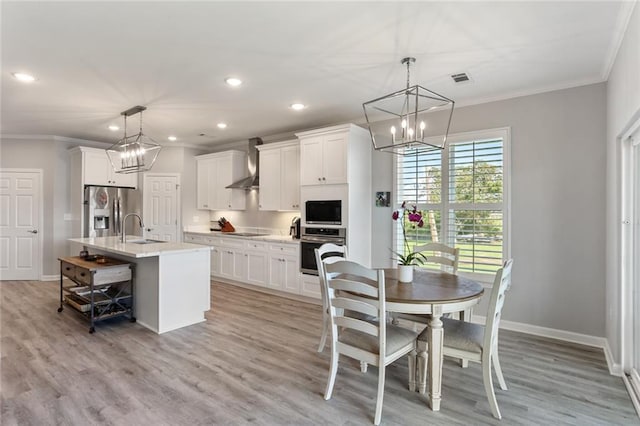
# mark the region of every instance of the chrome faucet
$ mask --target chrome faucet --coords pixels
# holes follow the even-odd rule
[[[135,216],[137,217],[139,221],[139,225],[141,229],[144,229],[144,225],[142,219],[139,214],[135,213],[130,213],[128,214],[123,217],[122,222],[121,228],[122,230],[121,242],[124,243],[126,242],[126,227],[125,229],[126,219],[130,216]]]

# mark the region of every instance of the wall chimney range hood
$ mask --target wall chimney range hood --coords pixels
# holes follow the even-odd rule
[[[249,176],[233,183],[225,188],[232,189],[241,189],[250,190],[259,188],[259,158],[256,146],[263,144],[262,138],[257,137],[249,139],[247,159],[248,165]]]

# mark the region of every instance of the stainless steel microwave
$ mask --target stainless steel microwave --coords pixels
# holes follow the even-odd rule
[[[342,225],[341,217],[342,218],[342,200],[311,200],[305,202],[305,223],[310,224],[337,225]]]

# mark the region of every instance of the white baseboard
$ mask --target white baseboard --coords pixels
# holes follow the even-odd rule
[[[640,397],[639,390],[635,389],[631,381],[626,375],[622,375],[623,381],[626,387],[638,416],[640,417]]]
[[[621,364],[615,363],[614,359],[608,340],[605,339],[604,352],[610,374],[616,376],[624,377],[623,370]]]
[[[42,275],[40,281],[57,281],[60,279],[60,275],[58,274],[54,275]]]
[[[621,365],[614,363],[614,359],[607,339],[603,337],[592,336],[568,331],[549,328],[511,321],[500,320],[500,328],[502,329],[520,332],[537,336],[551,338],[598,348],[602,349],[605,357],[610,374],[616,376],[623,376]],[[485,324],[485,317],[474,315],[471,321],[482,324]]]

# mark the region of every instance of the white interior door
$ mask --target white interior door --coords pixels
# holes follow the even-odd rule
[[[175,242],[179,241],[180,213],[180,176],[177,174],[145,174],[143,192],[143,211],[144,233],[145,238],[152,239]]]
[[[41,171],[26,171],[5,169],[0,171],[0,279],[5,280],[40,280],[41,254],[41,196]]]

